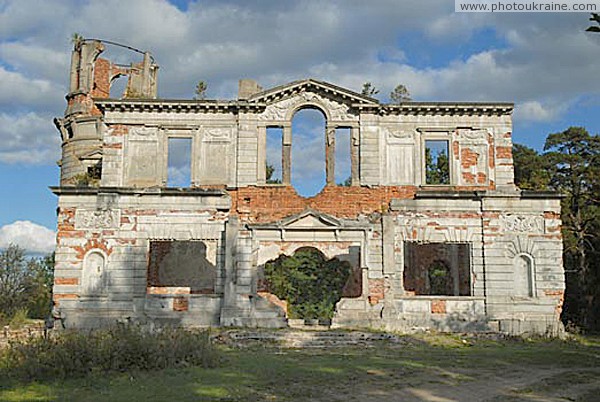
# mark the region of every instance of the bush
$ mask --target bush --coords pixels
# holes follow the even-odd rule
[[[288,302],[288,313],[290,318],[319,319],[331,319],[335,312],[335,305],[341,299],[343,289],[353,269],[349,263],[335,258],[329,260],[318,250],[308,247],[298,249],[292,257],[283,255],[265,264],[265,276],[268,290],[280,298]]]
[[[119,325],[109,329],[86,332],[65,332],[46,338],[32,338],[26,341],[11,342],[2,355],[3,370],[5,375],[24,380],[64,379],[68,377],[81,377],[93,372],[100,372],[161,369],[168,368],[193,366],[214,367],[218,362],[218,352],[212,345],[207,331],[189,331],[179,328],[164,328],[158,331],[151,332],[135,325]]]

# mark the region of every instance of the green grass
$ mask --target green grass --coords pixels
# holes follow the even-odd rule
[[[475,386],[480,383],[493,384],[497,378],[514,376],[517,380],[529,374],[549,373],[524,386],[515,386],[502,400],[533,400],[580,386],[572,400],[585,401],[597,396],[600,384],[600,345],[597,339],[583,338],[571,342],[534,340],[530,341],[515,341],[463,340],[457,336],[419,336],[417,341],[401,346],[391,346],[382,342],[371,348],[283,349],[276,346],[233,349],[222,347],[222,358],[217,368],[203,368],[191,367],[156,371],[119,373],[107,375],[94,374],[83,378],[70,380],[26,383],[0,378],[0,401],[44,401],[48,400],[107,401],[162,401],[166,400],[247,401],[270,400],[274,401],[397,400],[398,393],[413,389],[431,391],[446,389],[460,392],[461,386]]]

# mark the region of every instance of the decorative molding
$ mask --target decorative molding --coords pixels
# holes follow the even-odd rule
[[[75,223],[76,229],[95,229],[118,228],[120,221],[120,210],[105,209],[103,210],[84,210],[78,209],[76,212],[76,218]]]
[[[129,135],[133,137],[144,137],[142,138],[156,137],[158,133],[158,127],[134,126],[136,127],[132,127],[129,131]]]
[[[502,231],[531,233],[544,233],[544,221],[541,216],[525,215],[501,214],[500,219]]]
[[[203,141],[214,142],[227,142],[231,141],[232,135],[232,127],[205,127],[201,129]]]

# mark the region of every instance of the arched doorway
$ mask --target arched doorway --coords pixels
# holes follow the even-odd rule
[[[346,261],[341,261],[337,258],[328,259],[318,249],[311,247],[304,247],[299,249],[291,256],[282,255],[275,259],[265,263],[264,271],[266,287],[269,292],[274,294],[279,298],[288,302],[288,318],[330,320],[334,315],[336,303],[341,299],[344,288],[350,278],[352,271],[352,265]]]
[[[310,105],[301,108],[295,112],[292,121],[291,174],[291,183],[298,193],[305,197],[314,196],[322,190],[326,182],[326,118],[324,113],[319,109],[314,106]]]

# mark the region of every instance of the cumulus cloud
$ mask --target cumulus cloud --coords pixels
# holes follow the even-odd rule
[[[0,162],[11,163],[42,164],[48,164],[52,163],[58,159],[60,155],[60,141],[58,133],[53,126],[51,116],[45,115],[41,115],[31,112],[20,115],[13,115],[5,113],[0,113]]]
[[[24,249],[29,253],[49,253],[55,250],[55,232],[43,226],[34,223],[30,221],[16,221],[0,227],[0,249],[4,249],[11,244],[15,244]]]
[[[283,2],[274,0],[255,2],[236,0],[191,2],[184,12],[165,0],[108,0],[100,2],[21,0],[4,0],[0,6],[0,109],[4,117],[24,131],[24,116],[35,116],[31,123],[41,128],[38,116],[48,120],[62,113],[67,85],[71,34],[77,32],[86,37],[112,40],[152,52],[161,67],[159,78],[159,95],[165,97],[192,97],[195,84],[200,80],[208,81],[208,97],[235,98],[238,78],[252,77],[267,87],[310,76],[357,90],[368,80],[381,89],[380,98],[387,102],[387,94],[399,83],[406,84],[415,100],[513,101],[522,106],[516,117],[530,121],[545,121],[564,114],[582,95],[600,93],[600,82],[597,78],[598,39],[583,32],[588,22],[584,15],[575,13],[454,14],[453,5],[446,0],[371,1],[349,0]],[[33,160],[49,160],[55,157],[50,147],[59,152],[56,141],[30,148],[27,141],[14,142],[0,126],[0,140],[13,142],[12,146],[0,145],[0,160],[29,163]],[[450,52],[448,58],[432,67],[415,66],[404,42],[405,35],[418,41],[420,47],[435,46],[465,51]],[[492,31],[503,46],[471,47],[482,30]],[[105,54],[120,62],[126,61],[121,50],[110,48]],[[23,134],[22,138],[40,141],[37,136]]]

